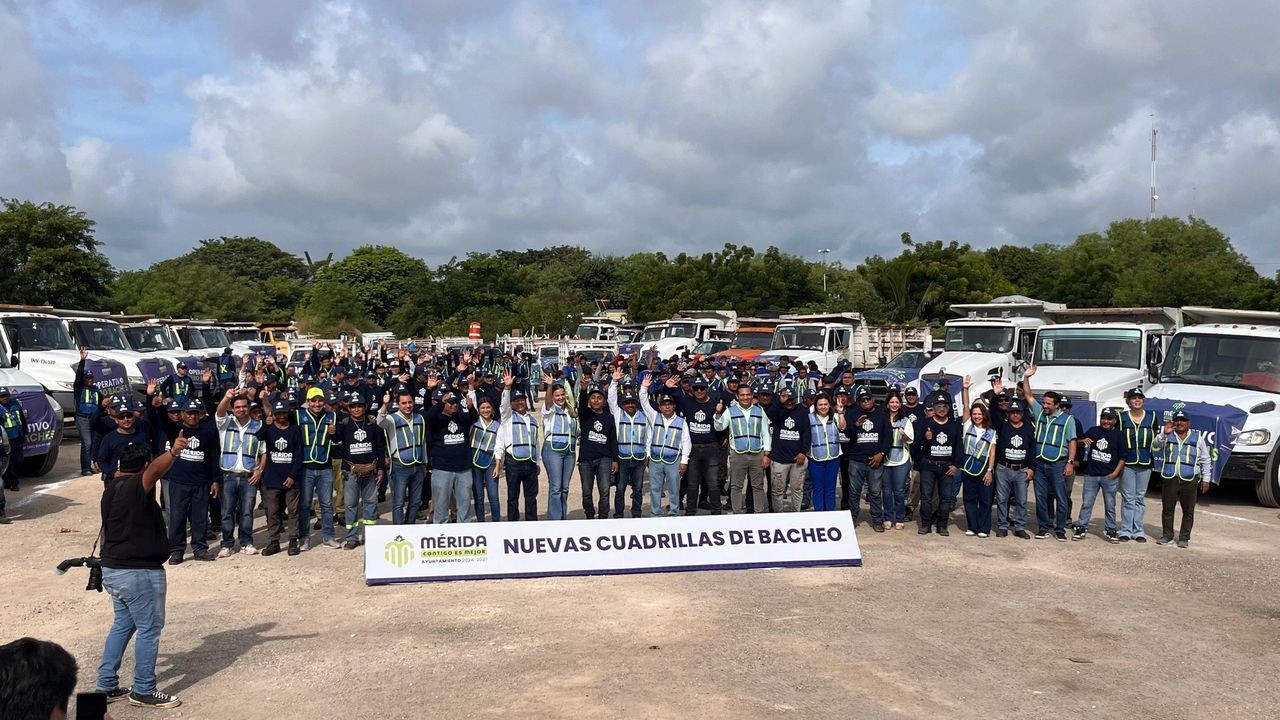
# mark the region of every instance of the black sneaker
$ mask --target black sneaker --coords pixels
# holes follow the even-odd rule
[[[281,547],[278,541],[271,541],[261,552],[261,556],[269,556],[277,554],[281,551]]]
[[[1128,542],[1132,539],[1128,536],[1121,536],[1118,538],[1119,542]],[[1141,541],[1145,542],[1145,538]]]
[[[1017,530],[1014,534],[1015,537],[1022,539],[1030,539],[1031,537],[1029,533],[1025,530]]]
[[[1189,545],[1189,540],[1185,539],[1178,539],[1176,542],[1176,547],[1186,549]]]
[[[168,564],[173,566],[180,565],[183,561],[183,555],[179,553],[172,553],[168,559]]]
[[[1133,537],[1133,541],[1137,543],[1144,544],[1148,542],[1147,538],[1143,534],[1134,538]]]
[[[882,533],[885,531],[883,525],[879,523],[874,523],[873,521],[872,526],[872,530],[877,533]]]
[[[1060,542],[1066,542],[1067,540],[1065,531],[1060,532],[1055,532],[1056,539]]]
[[[1083,527],[1077,527],[1074,532],[1072,538],[1073,541],[1084,539],[1086,536],[1086,529]]]
[[[181,705],[181,700],[174,696],[157,691],[154,691],[147,695],[140,695],[136,693],[130,693],[129,698],[129,705],[158,708],[166,709],[175,708]]]
[[[1112,544],[1119,544],[1119,539],[1115,530],[1108,530],[1105,532],[1105,536],[1108,542]]]
[[[932,529],[928,527],[922,527],[917,530],[918,535],[927,535],[932,533]]]
[[[1164,535],[1156,541],[1156,545],[1166,545],[1173,541],[1174,537],[1171,535]]]
[[[938,535],[943,536],[949,536],[949,530],[945,527],[939,527],[936,531]]]
[[[1040,530],[1034,536],[1036,540],[1044,539],[1048,538],[1050,534],[1049,532],[1044,530]]]
[[[193,553],[193,559],[199,561],[213,561],[217,559],[215,555],[212,551],[206,550]]]
[[[295,539],[290,539],[288,545],[287,554],[290,556],[294,556],[299,555],[301,551],[299,545],[298,541]]]
[[[95,691],[105,695],[108,703],[111,703],[123,699],[132,693],[132,688],[118,687],[110,690],[99,689]]]
[[[350,539],[345,541],[343,545],[343,549],[351,550],[356,549],[359,545],[358,541],[354,539]]]
[[[996,532],[996,536],[999,538],[1007,537],[1009,533],[1007,529],[998,529]]]

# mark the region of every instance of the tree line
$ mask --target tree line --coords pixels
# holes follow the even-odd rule
[[[903,232],[900,252],[891,258],[873,254],[860,263],[819,263],[769,247],[762,252],[734,243],[708,253],[602,255],[572,246],[470,253],[435,267],[392,246],[361,246],[338,260],[310,263],[256,236],[201,239],[191,251],[138,270],[115,271],[94,235],[94,221],[73,207],[5,199],[0,214],[0,258],[12,258],[10,273],[0,272],[0,300],[11,303],[226,320],[296,320],[303,329],[323,335],[385,328],[401,336],[464,335],[470,321],[482,322],[486,336],[518,328],[553,334],[568,332],[603,299],[638,323],[669,316],[680,309],[733,309],[743,316],[769,311],[859,311],[875,323],[939,323],[949,318],[952,303],[983,302],[1000,295],[1019,294],[1079,307],[1174,306],[1195,305],[1280,310],[1280,276],[1262,277],[1223,233],[1199,218],[1126,219],[1066,244],[1009,245],[979,250],[966,243],[915,240]]]

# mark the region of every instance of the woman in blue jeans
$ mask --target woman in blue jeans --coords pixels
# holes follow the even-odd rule
[[[886,524],[892,522],[894,528],[901,530],[905,528],[906,512],[906,498],[911,468],[911,457],[909,449],[914,440],[914,426],[911,418],[903,415],[903,404],[901,398],[895,391],[886,398],[885,405],[892,431],[890,450],[884,463],[885,517]]]
[[[501,520],[495,449],[497,434],[500,424],[500,420],[490,397],[481,394],[475,401],[476,419],[470,430],[469,441],[472,454],[473,495],[475,506],[475,515],[478,522],[485,522],[485,498],[487,493],[490,509],[491,521],[496,522]],[[468,401],[472,401],[469,394]]]
[[[552,376],[544,373],[543,381],[547,388],[542,413],[542,426],[545,439],[542,450],[542,458],[548,477],[549,490],[548,497],[548,518],[552,520],[564,520],[567,516],[567,501],[569,485],[574,468],[578,431],[575,411],[566,404],[566,390],[563,384],[553,384]]]

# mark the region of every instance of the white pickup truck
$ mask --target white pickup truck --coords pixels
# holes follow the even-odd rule
[[[933,390],[942,377],[949,379],[951,394],[959,396],[964,375],[971,375],[970,397],[975,398],[992,388],[987,377],[998,372],[1007,384],[1019,380],[1031,358],[1037,330],[1049,322],[1046,311],[1065,309],[1064,305],[1036,300],[1022,296],[997,297],[990,303],[952,305],[952,311],[962,316],[945,322],[945,337],[941,353],[921,369],[917,388],[922,396]]]
[[[1260,504],[1280,508],[1280,342],[1280,312],[1232,310],[1188,306],[1181,310],[1188,323],[1173,335],[1156,385],[1147,392],[1148,398],[1161,398],[1191,403],[1232,406],[1247,414],[1219,480],[1252,481]]]
[[[927,329],[904,326],[869,326],[859,312],[804,315],[782,315],[779,324],[775,327],[770,349],[756,357],[757,361],[776,362],[785,357],[791,362],[798,361],[807,365],[812,360],[823,374],[829,372],[842,360],[847,360],[855,370],[869,369],[881,364],[911,346],[918,346],[926,341]]]
[[[1032,362],[1037,368],[1034,385],[1037,392],[1052,390],[1074,401],[1093,401],[1099,414],[1107,407],[1123,412],[1126,406],[1124,392],[1134,387],[1148,388],[1157,379],[1170,336],[1182,325],[1182,313],[1178,308],[1157,307],[1153,308],[1091,308],[1047,311],[1054,323],[1039,328]]]

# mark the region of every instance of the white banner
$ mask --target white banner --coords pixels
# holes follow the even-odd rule
[[[480,523],[437,525],[379,525],[366,527],[365,566],[367,585],[425,581],[660,572],[825,565],[861,566],[861,555],[849,512],[816,512],[631,519]]]

